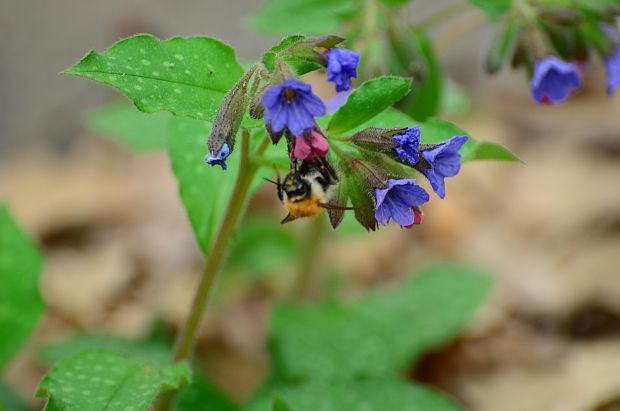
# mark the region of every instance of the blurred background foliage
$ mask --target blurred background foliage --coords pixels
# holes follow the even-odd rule
[[[428,35],[416,31],[406,43],[423,57],[424,67],[417,78],[427,100],[408,99],[402,106],[420,120],[439,111],[482,140],[498,141],[513,149],[528,165],[467,164],[444,203],[435,202],[423,225],[411,231],[391,228],[369,236],[349,215],[335,234],[324,220],[281,226],[282,211],[270,186],[258,189],[234,244],[199,342],[193,383],[185,388],[177,403],[178,410],[236,410],[245,402],[250,409],[268,409],[273,386],[292,410],[318,409],[318,399],[333,404],[334,409],[356,409],[362,396],[367,410],[397,408],[405,401],[432,410],[461,410],[460,402],[474,410],[610,410],[620,393],[620,322],[617,273],[620,211],[617,99],[607,100],[600,95],[600,66],[588,67],[585,90],[569,105],[547,112],[531,104],[524,78],[505,72],[492,80],[479,74],[488,56],[478,45],[492,43],[492,29],[482,27],[453,47],[449,35],[430,31],[435,50],[430,50]],[[214,5],[191,2],[177,7],[166,1],[75,5],[65,2],[37,7],[18,1],[2,2],[0,14],[22,24],[4,23],[0,52],[7,64],[0,70],[0,87],[7,97],[0,127],[0,198],[41,246],[46,262],[40,283],[47,309],[30,341],[7,366],[0,384],[0,410],[39,409],[42,403],[32,398],[39,378],[53,364],[88,349],[112,350],[162,367],[195,286],[202,259],[176,194],[177,188],[164,155],[167,131],[183,133],[205,126],[188,120],[170,125],[168,114],[145,114],[89,83],[51,77],[90,48],[102,49],[121,36],[144,31],[166,35],[207,33],[233,42],[243,59],[254,59],[273,41],[242,28],[245,17],[252,27],[277,35],[305,29],[317,32],[337,31],[350,15],[350,1],[273,2],[251,14],[245,1]],[[205,193],[220,187],[220,194],[208,197],[214,214],[205,226],[200,248],[206,247],[232,175],[215,174],[201,164],[204,151],[204,128],[193,139],[175,140],[181,153],[196,152],[196,166],[171,162],[179,171],[203,176],[194,192],[196,207],[205,207]],[[24,236],[1,231],[0,270],[3,279],[22,272],[6,264],[19,246],[4,243]],[[313,275],[302,296],[313,304],[284,303],[300,288],[295,279],[307,268]],[[0,331],[0,360],[23,343],[14,331],[7,336]],[[314,229],[324,236],[308,268],[303,257]],[[32,275],[23,313],[37,311],[36,276]],[[436,6],[415,3],[410,12],[417,22],[436,13]],[[0,305],[23,284],[3,280]],[[504,2],[478,2],[487,13],[500,15]],[[299,18],[268,20],[297,3],[303,9],[285,12]],[[15,330],[4,322],[16,317],[0,309],[0,330]],[[450,401],[410,380],[436,387],[455,398]],[[469,264],[422,267],[448,258]],[[309,77],[323,98],[331,95],[319,80]],[[484,275],[469,267],[486,266]],[[396,58],[388,67],[403,66]]]

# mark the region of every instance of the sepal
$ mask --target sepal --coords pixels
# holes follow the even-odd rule
[[[397,134],[405,132],[408,128],[393,128],[389,129],[385,128],[368,128],[357,133],[350,138],[350,141],[356,145],[363,148],[375,151],[384,152],[392,152],[399,144],[394,140],[391,137]]]
[[[208,145],[209,153],[206,160],[211,165],[220,164],[225,170],[225,159],[234,150],[235,138],[244,116],[247,105],[247,91],[248,85],[257,67],[253,65],[246,73],[225,96],[223,101],[219,108],[210,134],[208,140]],[[226,153],[223,159],[222,153]],[[224,151],[224,146],[228,147]]]

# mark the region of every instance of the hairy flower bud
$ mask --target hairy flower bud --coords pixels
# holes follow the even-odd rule
[[[208,141],[208,146],[209,152],[205,158],[205,162],[213,166],[220,165],[222,169],[226,169],[226,159],[234,149],[235,137],[240,127],[247,105],[247,90],[248,84],[257,66],[253,66],[241,79],[226,95],[217,113]]]
[[[390,152],[398,147],[399,143],[392,138],[395,135],[405,132],[408,128],[393,128],[389,129],[383,128],[368,128],[357,133],[350,138],[351,142],[363,148],[381,152]]]

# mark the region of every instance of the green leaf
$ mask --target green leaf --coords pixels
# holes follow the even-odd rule
[[[446,342],[461,331],[486,295],[490,285],[490,278],[466,267],[448,265],[438,265],[425,270],[406,283],[394,288],[374,293],[351,305],[325,303],[312,308],[292,305],[278,307],[274,314],[272,335],[274,362],[284,377],[293,380],[344,380],[359,377],[395,375],[412,364],[421,354]]]
[[[340,382],[315,382],[294,386],[278,387],[277,394],[290,406],[289,410],[300,411],[401,411],[463,411],[464,409],[451,401],[430,389],[417,385],[395,379],[369,379]],[[271,398],[266,397],[259,400],[249,408],[249,411],[268,411]]]
[[[249,26],[264,33],[275,35],[286,35],[295,33],[314,34],[330,34],[338,31],[340,24],[339,14],[347,11],[354,7],[354,0],[271,0],[268,4],[248,19]]]
[[[26,341],[34,329],[43,311],[43,303],[38,286],[42,265],[42,257],[39,250],[32,240],[18,226],[12,218],[7,208],[0,205],[0,350],[0,372]]]
[[[173,171],[179,183],[180,196],[189,218],[193,230],[201,249],[206,253],[210,248],[211,241],[224,215],[226,205],[232,193],[235,181],[238,173],[239,153],[233,152],[227,161],[229,169],[223,170],[218,167],[212,167],[204,163],[204,157],[207,152],[207,140],[211,127],[210,123],[190,119],[172,118],[169,125],[167,142],[169,155]],[[278,146],[270,145],[264,154],[273,161],[268,163],[269,168],[275,163],[280,163],[287,153],[282,144]],[[261,179],[266,176],[273,177],[274,170],[264,168],[257,173],[250,190],[254,191],[265,182]],[[262,140],[266,133],[262,128],[253,135],[251,144],[253,150]]]
[[[273,404],[272,411],[292,411],[292,410],[288,405],[279,395],[275,395],[273,399]]]
[[[411,93],[406,97],[402,103],[402,109],[414,118],[423,121],[429,117],[437,114],[440,107],[442,92],[442,73],[440,63],[434,51],[431,41],[425,32],[421,31],[413,31],[411,39],[412,44],[417,50],[416,55],[420,57],[423,68],[422,77],[419,81],[415,81],[412,87]]]
[[[273,71],[275,68],[275,61],[278,54],[288,48],[306,39],[306,36],[302,35],[292,35],[286,37],[277,45],[271,48],[263,54],[262,60],[264,65],[269,71]]]
[[[165,145],[166,128],[170,117],[167,113],[159,113],[147,114],[140,111],[126,101],[98,108],[88,113],[85,120],[86,126],[93,131],[120,143],[134,151],[139,152],[163,149]]]
[[[84,352],[62,361],[46,374],[39,385],[36,396],[48,398],[45,411],[98,411],[102,410],[135,411],[148,411],[160,392],[179,388],[191,380],[191,372],[186,362],[168,366],[160,366],[113,352],[101,350],[93,350]]]
[[[176,115],[206,120],[213,119],[216,111],[225,94],[242,76],[243,70],[236,59],[233,49],[217,40],[206,37],[177,38],[161,41],[149,35],[138,35],[120,41],[102,53],[91,51],[79,63],[65,71],[65,73],[84,77],[115,87],[131,99],[139,110],[146,112],[168,111]]]
[[[495,19],[510,10],[512,6],[512,0],[468,0],[471,4],[479,8],[487,14],[491,19]]]
[[[235,152],[228,158],[229,167],[225,171],[217,167],[212,167],[204,163],[204,157],[208,150],[206,142],[211,128],[210,123],[194,120],[174,118],[170,123],[168,130],[168,151],[174,173],[179,183],[180,196],[201,249],[205,252],[210,249],[211,240],[225,212],[226,203],[231,195],[238,170],[239,155]]]
[[[120,353],[125,354],[134,358],[141,359],[163,365],[168,363],[171,356],[171,347],[164,343],[159,341],[137,341],[109,335],[77,334],[64,341],[46,345],[40,348],[38,355],[41,360],[48,364],[53,364],[65,359],[72,357],[83,351],[90,349],[103,349]]]
[[[332,117],[328,126],[329,133],[339,134],[345,132],[365,123],[370,119],[374,117],[402,98],[409,92],[410,86],[410,81],[404,78],[395,76],[383,76],[365,82],[350,95],[345,103]]]
[[[276,270],[284,264],[295,260],[300,250],[300,246],[298,236],[296,236],[278,223],[277,217],[271,215],[260,218],[255,217],[243,222],[243,228],[235,237],[229,261],[230,267],[237,267],[244,268],[255,275]]]
[[[476,144],[475,150],[471,159],[474,160],[495,160],[517,162],[521,162],[521,160],[514,154],[504,147],[496,143],[483,141]]]
[[[175,408],[176,411],[197,411],[201,410],[210,411],[240,411],[240,407],[233,402],[225,395],[202,378],[197,378],[192,383],[182,388],[178,395]]]

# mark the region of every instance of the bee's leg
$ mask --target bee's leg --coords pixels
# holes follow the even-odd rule
[[[326,159],[320,157],[316,157],[319,159],[320,169],[320,173],[327,183],[331,185],[336,184],[339,180],[336,170],[333,167]]]
[[[283,224],[296,220],[296,217],[295,217],[289,213],[281,222],[281,224]]]
[[[277,185],[276,183],[277,189],[277,194],[280,201],[283,202],[283,191],[282,182],[279,171],[276,168],[276,179]]]

